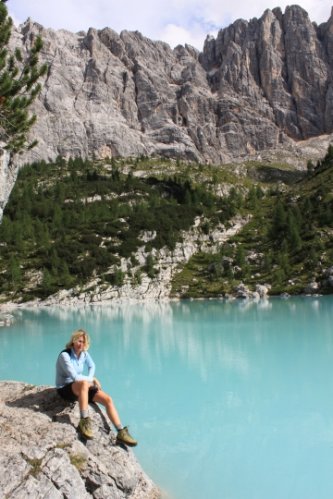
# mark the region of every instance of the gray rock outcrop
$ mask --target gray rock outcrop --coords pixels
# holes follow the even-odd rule
[[[43,498],[54,499],[86,499],[90,498],[101,499],[141,499],[156,499],[160,497],[159,490],[142,470],[131,450],[115,445],[115,436],[109,427],[102,412],[96,407],[90,409],[95,428],[96,439],[85,442],[79,440],[76,430],[79,414],[77,406],[66,404],[57,394],[54,388],[28,385],[23,383],[0,381],[0,440],[1,448],[0,465],[1,469],[0,482],[0,496],[9,499]]]
[[[309,283],[308,283],[304,290],[305,293],[308,294],[314,294],[318,293],[320,289],[320,285],[318,282],[314,281],[313,281]]]
[[[17,167],[15,167],[11,161],[11,156],[9,152],[5,148],[5,144],[0,142],[0,223],[2,218],[3,210],[7,202],[12,188],[15,182],[17,174]]]
[[[236,286],[234,291],[235,293],[235,297],[240,299],[247,300],[249,299],[254,300],[267,299],[271,286],[269,285],[265,285],[257,284],[255,288],[255,291],[251,291],[248,286],[241,282]]]

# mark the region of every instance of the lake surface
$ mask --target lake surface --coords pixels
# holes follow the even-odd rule
[[[57,354],[64,346],[73,330],[82,327],[90,333],[92,340],[90,351],[97,365],[96,375],[114,398],[124,424],[129,424],[131,433],[140,441],[134,452],[145,470],[171,499],[332,499],[333,490],[333,297],[300,298],[276,299],[258,303],[210,301],[101,306],[74,308],[49,308],[16,311],[14,325],[0,328],[0,378],[23,381],[35,384],[54,384],[54,367]]]

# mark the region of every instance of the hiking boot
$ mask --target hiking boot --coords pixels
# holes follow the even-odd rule
[[[133,447],[137,445],[137,441],[129,434],[128,429],[127,427],[122,428],[124,429],[118,430],[116,442],[118,444],[125,444],[125,445]]]
[[[91,419],[88,417],[84,418],[81,418],[78,427],[78,429],[82,436],[87,439],[92,439],[93,437],[93,433],[91,425]]]

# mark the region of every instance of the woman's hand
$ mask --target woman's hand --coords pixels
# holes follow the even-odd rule
[[[101,389],[101,384],[97,378],[95,376],[93,379],[93,384],[99,389]]]

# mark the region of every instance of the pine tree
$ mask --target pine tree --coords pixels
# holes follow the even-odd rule
[[[286,232],[287,237],[290,244],[290,249],[294,251],[299,251],[301,248],[302,244],[302,240],[301,238],[297,221],[292,212],[288,212],[288,218]]]
[[[243,247],[240,243],[237,247],[235,258],[235,261],[236,265],[242,268],[246,266],[245,252]]]
[[[279,198],[274,208],[273,218],[272,235],[274,237],[279,237],[281,233],[285,232],[287,220],[287,213],[285,209],[283,204]]]
[[[12,256],[11,256],[9,264],[9,279],[12,289],[16,289],[20,284],[22,277],[22,275],[19,263],[17,259]]]
[[[36,116],[29,113],[28,109],[41,90],[41,86],[38,82],[39,78],[44,75],[47,69],[46,65],[39,65],[38,55],[42,47],[42,41],[38,35],[25,59],[18,48],[12,53],[8,50],[8,46],[12,28],[12,19],[8,16],[8,12],[6,7],[4,1],[0,1],[0,140],[6,144],[6,148],[13,153],[17,153],[27,148],[32,148],[38,142],[34,141],[30,143],[27,136],[30,129],[36,120]]]

